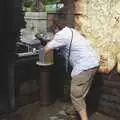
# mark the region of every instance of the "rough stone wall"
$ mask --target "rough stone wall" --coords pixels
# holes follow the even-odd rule
[[[99,84],[95,84],[99,90],[100,94],[93,94],[93,98],[95,99],[95,95],[100,95],[99,97],[98,110],[102,112],[119,120],[120,118],[120,114],[119,116],[120,110],[120,95],[119,97],[120,91],[120,75],[118,74],[120,66],[120,40],[120,1],[118,0],[76,0],[75,3],[75,15],[76,13],[75,20],[75,28],[79,30],[86,37],[87,37],[91,44],[96,50],[98,54],[99,55],[100,55],[106,52],[110,54],[110,56],[114,56],[116,62],[114,65],[117,63],[117,71],[113,69],[110,73],[99,73],[101,74],[97,76],[96,82]],[[107,64],[112,64],[113,60],[112,58]],[[95,93],[98,91],[94,87],[93,92]],[[115,66],[112,68],[116,68]]]
[[[119,61],[117,57],[116,57],[120,51],[120,1],[116,0],[76,0],[75,3],[75,13],[77,13],[77,15],[75,17],[75,23],[76,29],[78,29],[81,33],[85,35],[96,50],[99,55],[104,52],[106,51],[110,53],[111,55],[115,57],[117,64]]]

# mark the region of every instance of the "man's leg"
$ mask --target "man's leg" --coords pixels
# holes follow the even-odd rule
[[[84,100],[84,99],[79,101],[78,105],[76,100],[73,99],[75,98],[72,98],[72,101],[73,105],[75,108],[77,112],[76,113],[76,119],[78,120],[88,120],[88,117],[86,107]],[[82,119],[80,119],[80,118],[81,118]]]
[[[79,112],[81,119],[82,120],[88,120],[88,118],[86,108],[85,108],[80,111]]]
[[[93,70],[90,70],[83,72],[77,76],[72,79],[71,84],[71,98],[73,105],[74,106],[76,110],[79,114],[81,118],[81,120],[88,120],[88,118],[87,113],[85,100],[84,100],[91,86],[93,75],[95,74],[96,70],[92,69]]]

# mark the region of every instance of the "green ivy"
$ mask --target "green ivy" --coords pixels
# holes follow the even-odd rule
[[[23,6],[29,8],[31,6],[33,1],[31,0],[22,0],[22,4],[25,5]]]
[[[33,11],[38,11],[36,7],[36,0],[21,0],[22,2],[22,9],[25,11],[27,11],[27,8],[30,8],[32,12]],[[62,0],[42,0],[44,5],[54,4],[60,2]]]
[[[43,4],[45,5],[52,4],[62,1],[60,0],[44,0]]]

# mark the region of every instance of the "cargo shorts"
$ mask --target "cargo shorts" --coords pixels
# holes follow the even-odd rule
[[[71,100],[73,104],[73,105],[77,111],[81,111],[82,109],[86,108],[85,98],[91,86],[93,78],[98,68],[96,67],[88,70],[86,70],[82,72],[78,75],[72,78],[71,83],[71,89],[70,87],[71,93],[70,91],[71,95],[69,96],[71,96]]]

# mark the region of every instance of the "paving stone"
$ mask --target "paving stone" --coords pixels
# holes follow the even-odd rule
[[[66,116],[66,114],[64,110],[62,110],[57,113],[60,115]]]
[[[57,119],[60,120],[66,120],[64,119]]]
[[[29,105],[25,106],[22,108],[18,110],[12,115],[11,116],[11,120],[76,120],[76,115],[74,110],[72,106],[72,104],[65,104],[58,101],[58,102],[55,103],[50,106],[40,106],[39,102]],[[109,118],[106,116],[99,113],[96,113],[94,116],[94,120],[114,120],[116,119]],[[3,116],[2,117],[1,115],[0,120],[4,120],[4,118],[7,118]]]
[[[53,116],[49,117],[49,120],[58,120],[58,117],[56,116]]]

